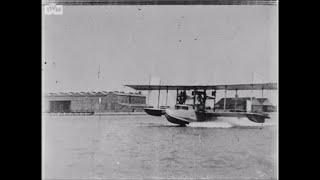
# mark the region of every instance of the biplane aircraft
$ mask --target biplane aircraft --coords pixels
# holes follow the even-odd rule
[[[237,96],[237,90],[263,90],[277,90],[277,83],[261,83],[259,84],[242,84],[220,85],[124,85],[139,91],[152,90],[159,90],[158,101],[158,108],[145,108],[145,112],[150,115],[157,116],[164,115],[169,122],[176,124],[182,125],[184,126],[192,122],[205,122],[221,120],[225,117],[231,117],[246,118],[255,123],[264,123],[266,118],[270,118],[267,114],[255,112],[247,111],[240,111],[236,109],[230,110],[226,109],[226,92],[232,90],[236,91],[236,98]],[[160,109],[159,105],[160,91],[162,90],[166,90],[168,97],[168,91],[172,90],[176,91],[176,105],[172,108],[164,107]],[[206,106],[206,101],[212,98],[215,102],[216,96],[216,92],[219,90],[225,90],[224,107],[223,111],[217,111],[214,106],[211,108]],[[186,104],[187,100],[192,100],[193,103]],[[191,95],[187,95],[187,91],[192,91]],[[208,91],[211,91],[211,95],[208,95]]]

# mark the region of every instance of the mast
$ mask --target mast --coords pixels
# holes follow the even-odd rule
[[[251,96],[251,102],[252,104],[253,96],[253,91],[254,77],[254,73],[252,71],[252,83]]]
[[[251,92],[251,105],[250,110],[252,111],[253,97],[253,91],[254,77],[254,72],[252,72],[252,79]],[[248,109],[248,108],[247,107],[247,109]]]
[[[100,65],[99,63],[97,75],[97,79],[98,87],[97,85],[94,89],[93,87],[93,91],[97,91],[98,92],[99,91],[99,87],[100,83],[99,85],[100,76],[100,72],[101,74],[100,69]]]
[[[100,65],[99,63],[98,72],[98,86],[100,86],[99,79],[100,81],[100,72],[101,74],[100,69]],[[101,97],[99,97],[98,99],[99,105],[98,110],[99,114],[101,110]],[[99,89],[99,87],[97,90],[98,93]],[[99,121],[100,119],[100,115],[99,116]]]

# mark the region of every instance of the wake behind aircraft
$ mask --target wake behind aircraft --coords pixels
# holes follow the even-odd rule
[[[158,108],[145,108],[145,112],[150,115],[157,116],[164,115],[169,122],[180,125],[184,126],[190,123],[195,122],[220,122],[227,118],[246,118],[250,121],[256,123],[264,123],[266,118],[270,117],[266,114],[261,112],[241,111],[236,109],[230,110],[226,110],[226,94],[228,90],[236,90],[236,99],[237,97],[237,90],[277,90],[277,83],[261,83],[257,84],[246,84],[212,85],[124,85],[139,91],[154,90],[159,90],[158,103],[159,105],[160,91],[165,89],[168,95],[168,90],[172,90],[176,91],[176,104],[173,108],[165,107],[160,108],[158,104]],[[223,110],[216,110],[215,107],[211,108],[205,105],[207,100],[212,99],[215,103],[216,95],[216,91],[223,90],[225,91],[224,108]],[[187,95],[187,91],[192,91],[191,96]],[[192,100],[193,103],[187,104],[187,100]],[[206,94],[209,91],[211,91],[211,95]]]

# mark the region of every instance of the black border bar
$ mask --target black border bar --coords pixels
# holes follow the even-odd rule
[[[277,5],[278,1],[279,0],[42,0],[42,4],[44,5],[54,3],[52,4],[63,5]]]

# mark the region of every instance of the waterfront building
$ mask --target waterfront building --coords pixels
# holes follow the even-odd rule
[[[146,97],[138,93],[127,93],[115,91],[111,92],[102,91],[100,92],[73,92],[63,93],[65,92],[57,93],[49,93],[44,96],[44,102],[45,112],[60,113],[84,112],[88,113],[105,112],[143,112],[144,107],[146,107]]]

